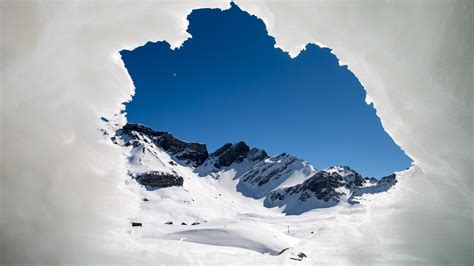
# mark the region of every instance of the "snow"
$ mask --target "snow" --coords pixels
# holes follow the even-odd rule
[[[312,195],[304,201],[299,200],[304,191],[293,194],[286,194],[283,200],[269,200],[269,192],[280,191],[286,187],[299,185],[313,176],[318,171],[307,162],[285,153],[254,161],[256,154],[261,154],[260,150],[253,148],[242,160],[238,160],[226,167],[218,168],[213,165],[220,158],[214,153],[198,168],[185,164],[180,164],[150,140],[146,134],[132,131],[116,135],[115,142],[119,145],[124,146],[125,154],[129,156],[129,172],[133,177],[138,173],[153,171],[177,174],[185,178],[183,186],[162,188],[136,187],[136,191],[144,200],[137,215],[131,218],[131,222],[138,222],[144,225],[131,231],[143,245],[154,241],[166,246],[174,246],[186,241],[186,248],[189,253],[217,250],[231,254],[247,254],[250,250],[255,256],[262,255],[279,256],[285,249],[292,249],[296,254],[309,252],[298,248],[299,244],[309,241],[308,237],[318,235],[319,226],[334,219],[333,215],[325,220],[319,220],[320,212],[315,212],[317,208],[341,207],[345,209],[357,208],[350,205],[355,202],[359,203],[365,193],[381,193],[392,187],[391,179],[384,178],[382,185],[371,183],[366,187],[356,188],[353,184],[357,174],[350,167],[336,166],[324,169],[323,171],[340,175],[348,184],[352,184],[349,188],[341,187],[336,189],[342,196],[326,201],[320,200]],[[302,218],[294,219],[286,215],[297,215]],[[234,148],[237,143],[229,146]],[[356,195],[351,194],[356,189]]]
[[[231,221],[223,220],[221,225],[213,225],[220,229],[215,229],[209,228],[179,231],[179,232],[168,234],[163,238],[168,239],[181,240],[189,242],[205,244],[216,246],[220,246],[237,247],[237,248],[251,250],[263,254],[277,255],[284,249],[293,244],[290,242],[296,242],[294,238],[289,237],[283,233],[278,231],[271,231],[265,226],[254,223],[239,223],[238,225],[234,226]],[[259,237],[253,237],[258,232]],[[221,229],[226,226],[228,228]]]
[[[281,231],[267,225],[264,220],[270,217],[279,217],[283,215],[277,211],[263,208],[262,202],[245,197],[236,191],[238,180],[234,178],[236,171],[230,170],[220,171],[217,176],[201,176],[196,173],[193,168],[177,164],[172,166],[171,170],[185,177],[184,187],[171,187],[154,190],[136,189],[141,196],[149,200],[142,202],[141,210],[133,220],[143,223],[143,228],[133,229],[140,232],[141,238],[148,242],[148,239],[190,242],[197,245],[190,245],[189,250],[216,249],[208,245],[217,246],[234,247],[228,251],[234,254],[245,253],[249,250],[263,254],[277,255],[282,250],[297,243],[298,239],[288,236]],[[151,146],[153,152],[149,153],[132,153],[134,158],[145,158],[149,160],[133,160],[130,164],[131,171],[153,170],[160,169],[167,161],[172,160],[166,153],[161,152],[157,146]],[[138,168],[134,168],[133,164],[137,162],[142,166]],[[264,221],[255,221],[259,217]],[[172,226],[167,224],[167,222],[173,222]],[[142,151],[138,145],[137,150]],[[151,154],[154,159],[149,159]],[[191,225],[198,222],[198,225]]]
[[[472,61],[472,1],[407,2],[403,1],[357,1],[352,3],[333,1],[287,3],[278,1],[236,1],[241,8],[263,19],[270,35],[275,37],[278,46],[294,57],[309,43],[323,43],[358,77],[370,97],[384,128],[394,140],[415,162],[409,170],[399,173],[397,185],[390,192],[364,196],[364,204],[316,210],[297,216],[274,217],[272,213],[261,214],[267,218],[252,218],[257,222],[263,219],[282,233],[290,225],[290,236],[302,240],[280,256],[264,255],[237,247],[217,247],[191,242],[140,237],[140,228],[130,228],[129,220],[138,217],[140,200],[135,191],[128,191],[133,182],[125,187],[127,158],[124,152],[109,141],[98,128],[111,132],[126,122],[123,103],[132,100],[133,84],[117,53],[124,49],[130,50],[149,41],[165,40],[177,48],[188,37],[186,16],[196,7],[226,8],[230,3],[222,1],[180,2],[141,1],[113,3],[109,2],[28,2],[7,0],[0,3],[1,37],[1,168],[0,263],[83,264],[220,264],[230,262],[245,264],[290,264],[289,258],[301,251],[309,255],[303,264],[446,264],[472,265],[472,189]],[[219,210],[234,219],[231,202],[225,202]],[[234,243],[248,240],[233,230]],[[114,121],[107,129],[100,117]],[[255,204],[246,199],[251,214]],[[275,249],[274,244],[266,244],[269,251]],[[177,218],[190,216],[177,212]]]
[[[274,190],[300,183],[307,179],[316,173],[316,169],[308,163],[293,156],[286,154],[283,154],[271,157],[248,169],[248,171],[239,176],[240,181],[236,189],[247,197],[260,198],[264,197]],[[266,181],[262,179],[269,179],[264,185],[259,185],[259,181]],[[274,175],[275,171],[280,174]]]

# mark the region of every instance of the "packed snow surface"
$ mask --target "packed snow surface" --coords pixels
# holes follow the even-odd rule
[[[148,264],[171,263],[220,264],[234,262],[242,264],[288,264],[292,250],[276,257],[270,254],[281,246],[253,240],[259,251],[245,251],[240,246],[226,247],[202,243],[138,237],[149,230],[137,192],[131,194],[124,181],[128,179],[125,152],[103,136],[101,116],[114,122],[112,132],[126,123],[123,103],[131,100],[134,91],[132,82],[119,57],[119,51],[137,47],[149,41],[166,41],[176,48],[188,37],[186,16],[196,8],[229,8],[229,1],[79,1],[7,1],[0,1],[1,106],[0,135],[1,200],[0,225],[0,264]],[[361,265],[402,264],[444,264],[473,265],[472,121],[473,1],[360,1],[235,1],[242,9],[262,19],[279,47],[294,57],[309,43],[330,47],[335,55],[356,75],[367,92],[367,102],[373,104],[385,130],[414,161],[415,166],[397,175],[398,184],[387,193],[366,194],[360,204],[313,210],[300,215],[286,216],[271,209],[267,210],[246,198],[250,222],[258,224],[263,218],[267,224],[263,235],[267,237],[273,231],[278,238],[290,225],[290,233],[280,243],[293,245],[293,250],[311,253],[307,261],[316,264],[357,264]],[[223,219],[235,219],[237,212],[231,208],[232,200],[227,194],[224,204],[206,213],[211,217],[223,212]],[[231,227],[233,242],[250,243],[239,228]],[[144,219],[144,227],[130,227],[130,219]],[[177,212],[175,216],[182,219],[191,215]],[[230,186],[233,181],[229,177],[221,184]],[[186,225],[181,231],[198,230]],[[201,244],[203,249],[187,248]],[[268,250],[269,255],[261,255],[261,250]],[[295,244],[291,238],[302,240]],[[253,214],[258,205],[258,215]]]
[[[395,175],[380,180],[364,178],[354,170],[346,166],[334,166],[318,171],[307,162],[285,153],[270,157],[264,150],[249,147],[243,142],[226,144],[209,155],[205,147],[198,152],[189,147],[204,147],[203,144],[189,143],[177,139],[168,133],[156,131],[143,125],[128,124],[122,129],[118,130],[112,139],[118,145],[124,148],[124,153],[128,158],[127,166],[130,177],[129,184],[142,199],[140,211],[130,222],[141,223],[141,227],[133,227],[131,233],[143,243],[170,247],[186,241],[186,251],[193,253],[208,249],[233,254],[265,254],[290,259],[310,261],[315,255],[315,251],[309,247],[301,248],[302,244],[318,236],[323,224],[335,219],[334,213],[346,209],[348,213],[360,207],[352,205],[360,203],[354,200],[355,195],[359,197],[367,193],[379,193],[389,191],[396,182]],[[151,176],[155,185],[148,183],[137,186],[142,181],[137,177],[144,173],[159,173]],[[163,173],[183,178],[183,182],[161,182],[167,178]],[[323,213],[329,214],[329,219],[321,219],[317,208],[331,208]],[[190,162],[203,156],[208,157],[197,165]],[[301,215],[301,218],[290,218],[286,215]],[[305,254],[304,259],[297,256],[301,253]],[[183,161],[177,156],[189,158]]]

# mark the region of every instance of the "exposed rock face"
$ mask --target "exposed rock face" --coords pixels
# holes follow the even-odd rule
[[[285,153],[283,153],[277,156],[272,157],[267,161],[263,162],[256,166],[245,174],[240,178],[244,182],[251,184],[261,186],[268,183],[271,180],[279,179],[284,174],[295,169],[290,168],[288,167],[298,160],[298,159]]]
[[[139,174],[135,176],[136,181],[142,185],[154,188],[162,188],[174,186],[182,186],[184,181],[183,177],[173,174],[165,173],[157,171],[152,171],[140,174]]]
[[[264,151],[256,149],[250,150],[249,146],[244,142],[233,143],[235,144],[228,143],[224,145],[220,148],[210,155],[210,157],[215,157],[216,159],[213,165],[217,168],[227,167],[234,163],[238,163],[241,162],[250,155],[250,159],[254,161],[261,160],[269,156]]]
[[[236,143],[227,143],[209,155],[209,158],[201,165],[197,168],[195,172],[202,176],[209,175],[218,177],[218,172],[233,169],[237,172],[235,178],[239,177],[253,166],[268,157],[268,154],[263,150],[255,148],[251,148],[243,141]]]
[[[396,176],[395,174],[390,174],[392,175],[386,176],[382,178],[378,181],[378,184],[381,185],[385,186],[390,187],[397,183]]]
[[[198,143],[191,143],[185,142],[176,138],[168,132],[156,131],[143,125],[135,124],[127,124],[121,129],[117,131],[117,135],[124,139],[126,139],[125,146],[132,145],[136,145],[137,133],[146,135],[148,138],[152,140],[154,144],[176,158],[178,160],[187,165],[191,165],[196,167],[202,164],[209,156],[206,145]]]
[[[257,148],[253,148],[248,152],[247,157],[252,161],[260,161],[264,160],[264,159],[269,157],[267,153],[263,150]]]
[[[310,178],[301,184],[294,186],[275,191],[269,194],[269,198],[273,201],[277,199],[280,200],[284,200],[287,195],[292,195],[297,194],[299,195],[298,199],[301,201],[305,201],[313,195],[319,200],[328,201],[330,200],[339,201],[340,196],[344,193],[336,191],[337,188],[342,187],[346,185],[343,178],[340,174],[336,173],[329,173],[324,171],[320,171]]]
[[[347,166],[333,166],[319,171],[307,162],[285,153],[270,157],[264,150],[250,147],[242,141],[234,144],[227,143],[209,155],[205,144],[187,143],[176,138],[167,132],[157,131],[142,125],[128,124],[122,129],[118,131],[113,139],[118,145],[131,146],[129,158],[129,174],[139,183],[150,188],[164,188],[183,185],[185,173],[192,171],[201,176],[208,176],[218,179],[223,177],[238,180],[236,190],[245,196],[257,199],[263,199],[266,207],[283,207],[286,214],[299,214],[315,208],[324,208],[333,206],[342,201],[352,204],[359,203],[360,196],[387,191],[397,182],[395,173],[378,180],[374,178],[363,177],[356,171]]]
[[[299,199],[304,202],[309,196],[308,192],[313,192],[315,197],[320,200],[328,201],[333,199],[338,201],[340,197],[344,193],[336,191],[336,189],[345,185],[342,176],[336,173],[329,173],[321,171],[314,175],[314,176],[307,180],[300,186],[292,193],[299,192],[305,192],[307,193],[302,193]]]
[[[317,170],[307,162],[286,153],[283,153],[279,155],[266,158],[254,165],[239,178],[239,182],[237,187],[238,191],[247,196],[254,198],[262,198],[268,195],[272,191],[281,186],[289,186],[300,183],[315,174]]]
[[[336,173],[340,175],[344,178],[346,188],[353,190],[357,187],[361,187],[362,186],[366,183],[366,179],[361,176],[358,172],[352,169],[348,166],[333,166],[323,170],[324,172],[331,173]]]
[[[265,206],[269,207],[280,206],[285,206],[285,212],[291,214],[298,214],[314,208],[321,208],[334,206],[342,200],[349,202],[351,204],[358,204],[357,197],[367,193],[378,193],[387,191],[397,182],[395,173],[379,180],[363,177],[354,170],[347,166],[333,166],[320,171],[302,183],[292,186],[272,191],[265,199]],[[303,203],[312,201],[308,206]]]
[[[375,185],[369,186],[360,187],[354,190],[352,194],[350,199],[350,203],[358,203],[358,201],[354,198],[362,196],[364,194],[371,194],[383,192],[387,191],[397,183],[396,175],[395,174],[391,174],[391,175],[386,176],[375,182]]]
[[[165,131],[162,135],[155,140],[158,146],[162,148],[169,153],[175,155],[178,160],[190,162],[194,167],[201,165],[208,157],[208,153],[206,145],[197,143],[187,143],[177,139],[170,134]]]

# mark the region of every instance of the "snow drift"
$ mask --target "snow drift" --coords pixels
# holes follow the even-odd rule
[[[178,254],[163,254],[159,248],[139,245],[128,232],[130,218],[137,210],[137,197],[125,188],[125,157],[99,130],[101,117],[113,119],[119,127],[125,123],[122,103],[131,100],[133,85],[118,55],[121,49],[132,49],[149,41],[167,40],[174,48],[188,38],[186,15],[196,8],[209,7],[228,8],[230,3],[217,1],[187,2],[32,2],[2,1],[1,6],[1,176],[0,255],[1,263],[29,263],[142,262],[229,261],[229,257],[214,249],[212,259],[208,255],[190,256],[183,250]],[[317,249],[321,263],[328,262],[370,264],[379,263],[473,264],[472,161],[472,45],[473,5],[469,1],[405,2],[380,2],[366,1],[348,2],[328,1],[287,3],[275,1],[236,1],[242,9],[262,19],[279,47],[295,56],[310,42],[330,47],[342,63],[347,63],[366,89],[368,102],[373,103],[385,129],[416,164],[398,176],[399,182],[391,193],[367,197],[365,207],[341,214],[332,225],[322,231],[313,249]],[[253,254],[243,258],[239,256],[240,262],[283,262],[279,259]],[[423,186],[423,192],[414,189]]]

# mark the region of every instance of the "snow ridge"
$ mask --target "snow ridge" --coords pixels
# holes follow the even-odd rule
[[[176,138],[167,132],[156,131],[143,125],[129,124],[119,130],[113,140],[120,146],[130,147],[130,151],[128,167],[130,175],[149,190],[174,186],[183,186],[188,180],[193,179],[206,183],[210,179],[227,184],[227,188],[236,191],[246,197],[258,200],[263,200],[263,205],[268,208],[279,207],[283,213],[293,215],[301,214],[314,209],[332,207],[342,203],[355,204],[359,203],[358,198],[365,194],[385,192],[397,182],[394,174],[378,180],[373,178],[362,177],[358,172],[347,166],[333,166],[319,171],[309,163],[286,153],[270,156],[263,150],[249,147],[245,142],[227,143],[209,155],[205,144],[189,143]]]

